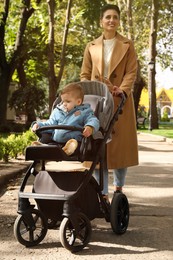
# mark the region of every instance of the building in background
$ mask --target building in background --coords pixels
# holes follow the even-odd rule
[[[166,113],[169,119],[173,119],[173,89],[156,89],[156,102],[159,115],[159,118],[163,118]],[[147,114],[149,110],[149,96],[148,91],[147,89],[143,89],[140,100],[140,106],[144,108],[146,112]]]

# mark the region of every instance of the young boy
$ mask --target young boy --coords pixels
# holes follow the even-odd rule
[[[52,112],[49,119],[45,122],[33,122],[31,128],[32,126],[32,131],[37,131],[35,130],[42,126],[57,125],[65,125],[79,127],[84,128],[83,132],[79,131],[73,131],[61,129],[55,129],[52,133],[52,138],[51,136],[52,141],[59,143],[67,143],[62,149],[69,155],[73,154],[78,146],[78,142],[81,141],[83,136],[88,137],[95,132],[99,130],[99,120],[95,117],[94,113],[89,104],[83,104],[84,94],[82,87],[77,83],[70,83],[64,87],[64,88],[61,92],[61,99],[62,101]],[[39,142],[34,142],[35,144],[39,144]]]

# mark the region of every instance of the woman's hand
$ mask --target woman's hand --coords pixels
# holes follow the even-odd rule
[[[126,98],[127,98],[125,93],[117,86],[113,86],[113,85],[110,81],[110,80],[104,77],[100,77],[100,81],[101,81],[106,84],[109,89],[109,90],[112,94],[114,97],[118,97],[123,96]]]
[[[89,126],[85,126],[83,132],[83,136],[86,137],[90,137],[88,136],[92,135],[93,131],[93,127]]]
[[[115,86],[113,86],[112,95],[116,97],[119,96],[124,95],[124,93],[119,87]]]

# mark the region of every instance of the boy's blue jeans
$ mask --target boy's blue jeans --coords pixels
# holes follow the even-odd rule
[[[127,171],[127,168],[121,168],[119,169],[113,169],[113,185],[120,187],[123,187],[125,183],[125,179]],[[103,177],[104,187],[102,193],[106,195],[107,193],[108,195],[108,171],[106,168],[103,173]],[[99,171],[97,168],[94,172],[94,176],[96,179],[98,183],[99,181]]]

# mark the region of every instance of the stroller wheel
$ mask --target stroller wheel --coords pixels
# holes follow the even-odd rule
[[[83,213],[79,213],[78,215],[77,213],[77,219],[79,227],[79,228],[78,232],[73,226],[72,223],[69,218],[65,217],[62,221],[60,227],[60,240],[62,245],[67,249],[72,252],[77,252],[81,250],[89,243],[91,235],[91,225],[89,220]]]
[[[19,215],[16,219],[14,225],[14,234],[19,243],[27,247],[31,247],[36,245],[40,243],[44,238],[47,232],[47,221],[45,217],[40,211],[36,209],[32,209],[32,210],[22,215]]]
[[[128,226],[129,220],[129,204],[126,196],[124,195],[126,194],[118,193],[114,193],[114,195],[111,204],[111,208],[110,219],[112,230],[117,234],[124,234],[126,231]]]

